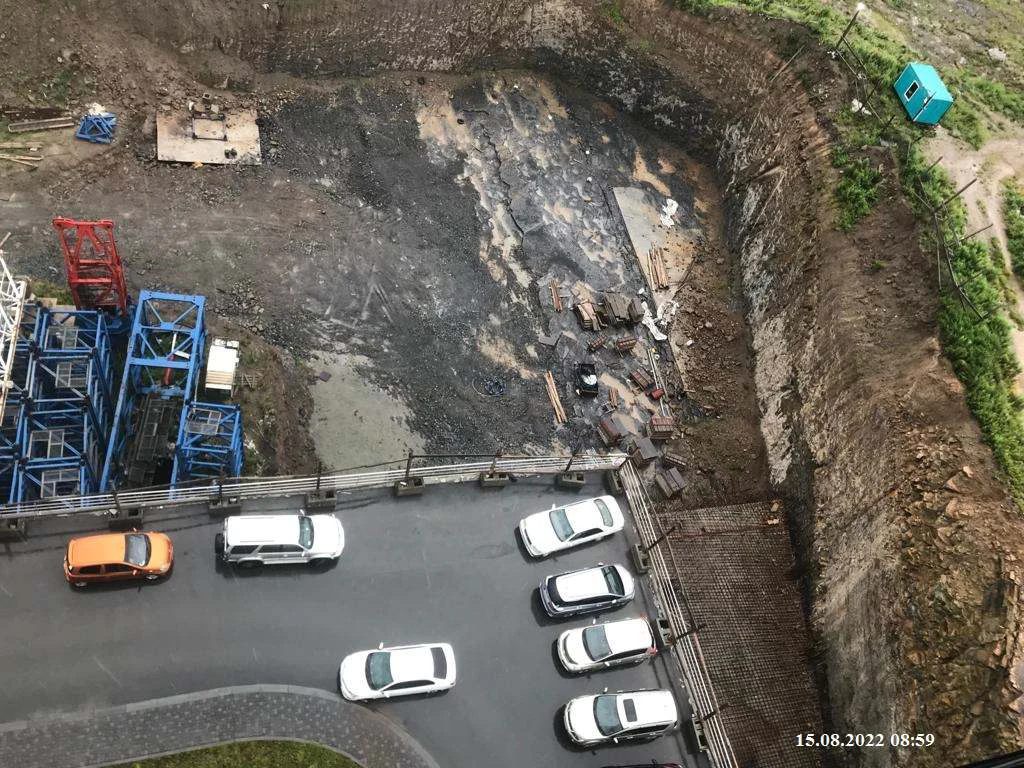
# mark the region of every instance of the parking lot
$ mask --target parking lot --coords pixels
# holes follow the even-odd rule
[[[678,675],[662,658],[640,666],[569,678],[557,669],[552,644],[561,630],[589,622],[589,618],[555,622],[544,616],[535,591],[544,575],[602,562],[627,562],[628,537],[622,535],[538,562],[527,561],[513,531],[520,517],[571,497],[544,479],[524,479],[500,492],[465,486],[433,487],[421,498],[395,500],[384,490],[343,495],[337,509],[346,529],[347,546],[338,566],[320,573],[303,566],[268,567],[256,572],[240,572],[217,565],[212,542],[220,522],[202,513],[174,512],[147,520],[147,529],[169,532],[175,542],[175,570],[166,582],[70,589],[59,567],[67,538],[87,530],[103,530],[96,518],[36,522],[27,541],[2,547],[0,594],[4,616],[0,660],[5,676],[0,691],[0,721],[136,701],[230,685],[280,683],[336,690],[337,667],[344,654],[378,645],[443,640],[454,644],[458,666],[458,684],[442,695],[371,705],[404,725],[442,765],[568,766],[601,766],[658,761],[707,764],[693,756],[687,702],[680,689],[675,690],[684,730],[650,743],[580,751],[570,746],[560,725],[561,706],[571,697],[595,692],[671,686]],[[646,597],[639,595],[632,604],[607,615],[622,618],[647,612]],[[597,478],[592,478],[584,494],[597,494]],[[286,501],[276,501],[273,508],[289,509]]]

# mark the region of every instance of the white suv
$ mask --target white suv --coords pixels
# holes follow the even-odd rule
[[[333,515],[280,514],[276,515],[245,515],[228,517],[224,520],[223,531],[217,535],[215,544],[217,551],[224,562],[250,568],[268,564],[309,563],[315,565],[325,565],[338,559],[343,551],[345,539],[341,522]]]

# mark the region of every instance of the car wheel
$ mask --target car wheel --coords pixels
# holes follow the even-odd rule
[[[72,584],[75,588],[82,589],[86,587],[87,586],[87,582],[83,581],[78,581],[76,582],[72,582]]]
[[[238,564],[240,568],[251,569],[259,568],[262,564],[262,562],[257,560],[245,560],[247,561],[242,561]]]
[[[225,542],[223,533],[217,533],[215,536],[215,553],[219,555],[223,553],[224,547]]]
[[[318,557],[310,560],[309,565],[314,569],[324,569],[328,567],[332,564],[333,560],[332,558]]]
[[[154,581],[159,579],[161,575],[157,574],[146,574],[145,579],[149,581]]]

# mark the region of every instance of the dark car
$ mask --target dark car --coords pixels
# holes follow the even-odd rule
[[[575,391],[578,396],[585,397],[595,397],[599,394],[597,370],[595,365],[590,363],[575,363],[574,370]]]
[[[621,565],[600,565],[547,577],[539,586],[541,601],[546,613],[552,617],[566,617],[595,612],[618,607],[630,601],[634,595],[634,581],[632,575]]]

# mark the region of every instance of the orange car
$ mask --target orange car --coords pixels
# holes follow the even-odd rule
[[[143,578],[151,581],[165,576],[170,572],[173,562],[173,548],[170,538],[163,533],[134,531],[126,533],[102,534],[73,539],[68,546],[64,564],[64,570],[67,581],[76,587],[83,587],[92,582],[100,582]]]

